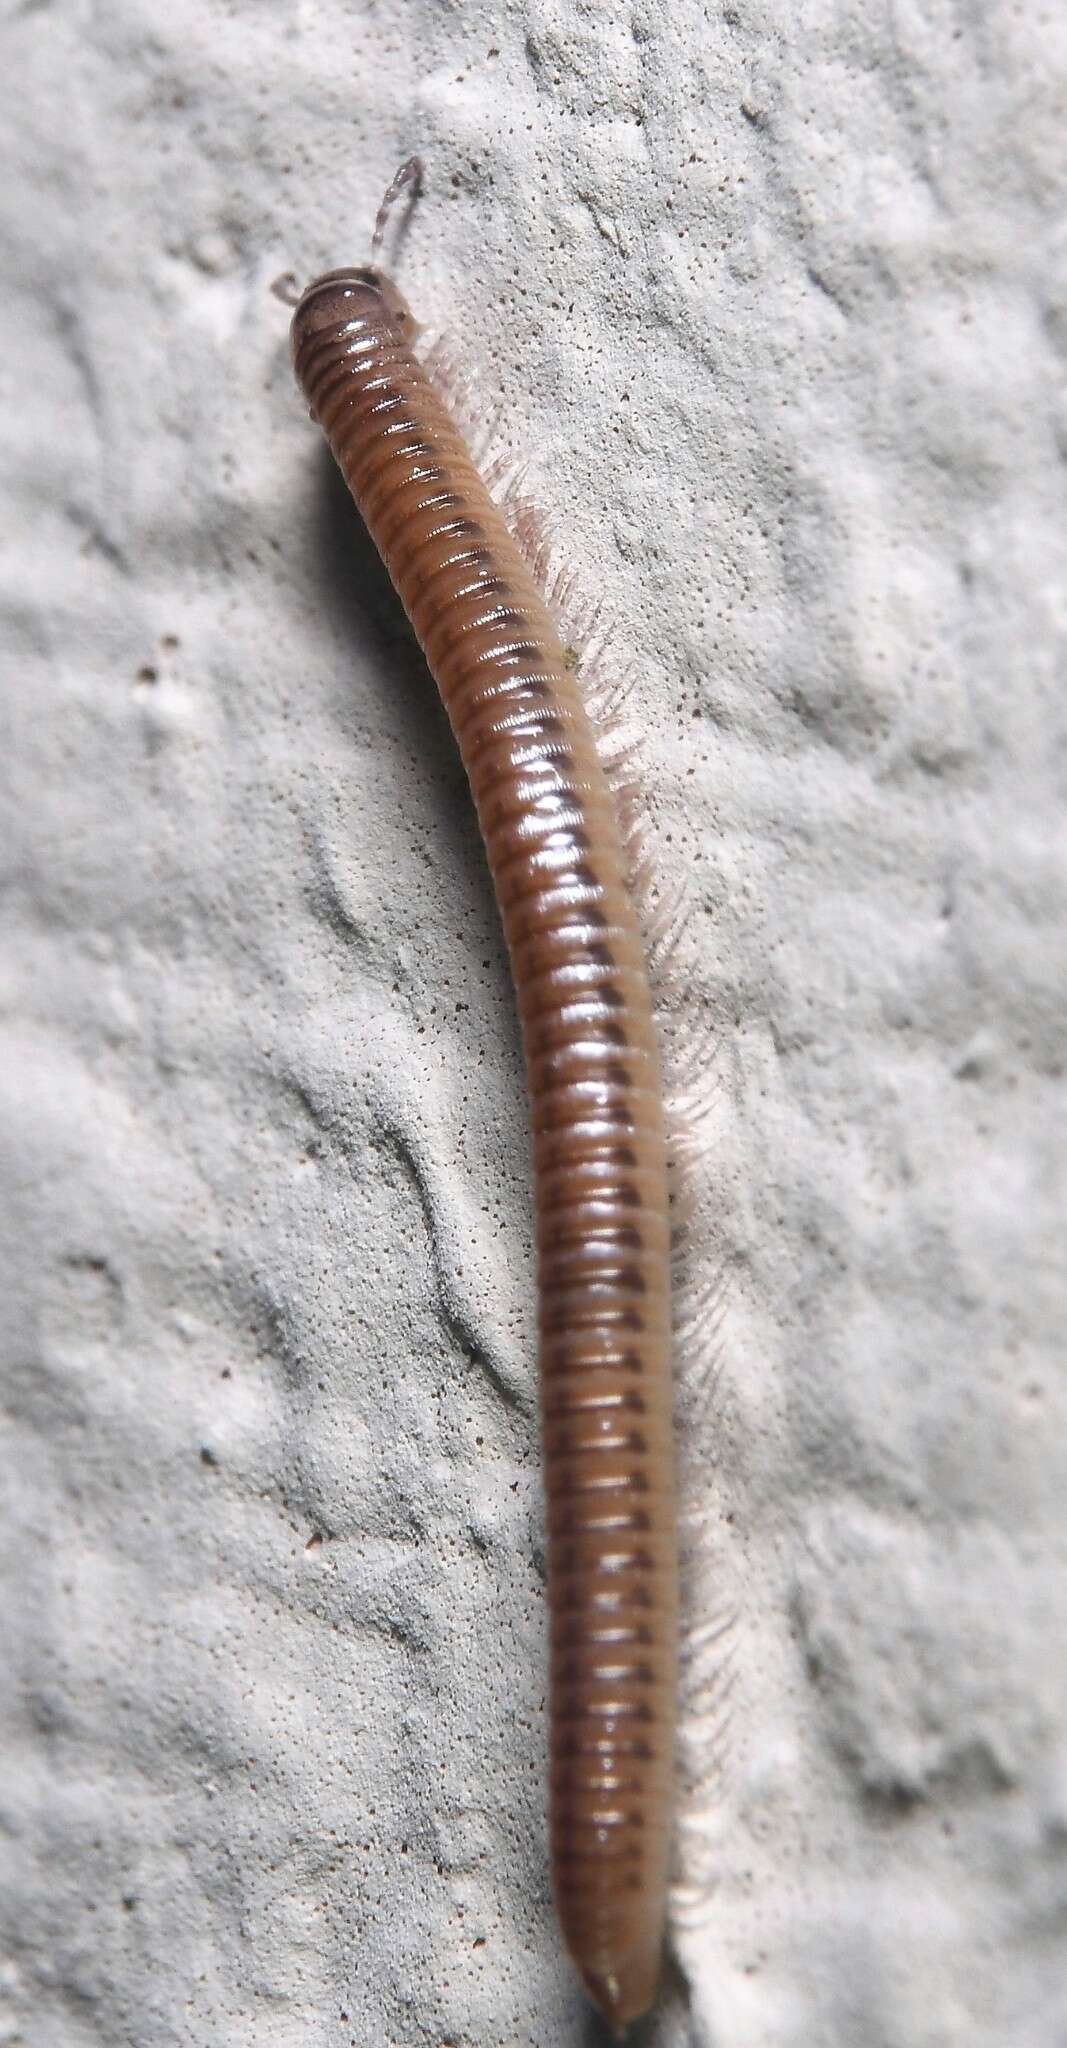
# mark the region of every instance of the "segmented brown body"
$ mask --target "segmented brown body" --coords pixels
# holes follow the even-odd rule
[[[295,370],[410,618],[446,705],[469,778],[503,920],[521,1016],[535,1148],[541,1374],[551,1630],[550,1824],[555,1898],[565,1937],[590,1994],[616,2027],[641,2014],[655,1995],[667,1880],[676,1656],[676,1539],[670,1377],[669,1222],[661,1077],[644,954],[616,811],[583,703],[548,608],[500,512],[485,490],[446,405],[412,352],[410,315],[390,281],[368,269],[332,273],[307,289],[293,317]]]

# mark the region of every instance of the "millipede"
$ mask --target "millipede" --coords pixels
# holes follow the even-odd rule
[[[475,466],[445,391],[415,352],[416,324],[395,283],[376,263],[389,210],[402,191],[414,198],[423,176],[416,157],[397,172],[378,215],[368,265],[331,271],[310,284],[296,302],[291,334],[295,373],[409,618],[445,706],[471,789],[505,933],[520,1017],[534,1151],[540,1380],[550,1628],[549,1822],[553,1891],[564,1939],[592,2000],[620,2033],[656,1996],[664,1932],[671,1823],[677,1648],[678,1577],[671,1382],[671,1242],[664,1098],[646,955],[623,823],[574,666],[533,568]]]

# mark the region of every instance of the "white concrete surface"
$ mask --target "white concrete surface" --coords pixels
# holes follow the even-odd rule
[[[420,147],[430,179],[402,250],[402,284],[422,316],[456,335],[583,584],[609,594],[638,683],[659,874],[690,876],[695,906],[666,996],[675,1035],[709,1022],[716,1048],[691,1263],[722,1295],[714,1357],[683,1366],[690,1634],[675,1923],[680,1975],[642,2039],[668,2048],[1060,2048],[1067,2037],[1067,1392],[1064,1369],[1067,272],[1067,23],[1058,8],[966,0],[753,4],[275,0],[59,0],[4,8],[2,709],[3,1633],[0,1788],[0,2044],[21,2048],[580,2048],[599,2038],[558,1945],[545,1873],[543,1621],[527,1144],[512,1000],[475,828],[441,711],[293,389],[274,277],[362,257],[381,190],[399,157]]]

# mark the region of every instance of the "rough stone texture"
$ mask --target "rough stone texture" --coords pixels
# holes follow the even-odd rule
[[[1067,1395],[1064,1368],[1065,588],[1067,23],[1061,9],[972,0],[597,7],[577,1],[27,4],[4,8],[3,546],[3,1603],[0,2041],[7,2048],[586,2046],[599,2038],[557,1944],[545,1878],[542,1603],[527,1144],[512,1000],[473,820],[433,691],[293,391],[274,277],[359,257],[394,162],[420,146],[431,176],[402,248],[402,282],[423,317],[455,335],[580,580],[609,595],[637,681],[658,876],[689,876],[693,909],[664,995],[672,1034],[712,1033],[691,1264],[718,1302],[682,1372],[690,1625],[675,1925],[680,1974],[642,2038],[659,2048],[1060,2048],[1067,2037]]]

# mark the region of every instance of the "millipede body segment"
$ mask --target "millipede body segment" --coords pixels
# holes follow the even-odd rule
[[[372,267],[330,273],[306,289],[292,320],[295,371],[413,625],[445,704],[470,782],[503,921],[521,1017],[534,1142],[539,1273],[539,1327],[550,1622],[550,1827],[554,1893],[565,1938],[591,1997],[619,2030],[655,1996],[663,1933],[669,1840],[676,1665],[677,1577],[670,1357],[670,1237],[662,1086],[645,957],[614,800],[559,633],[528,565],[478,474],[445,401],[413,353],[411,316],[391,281]]]

